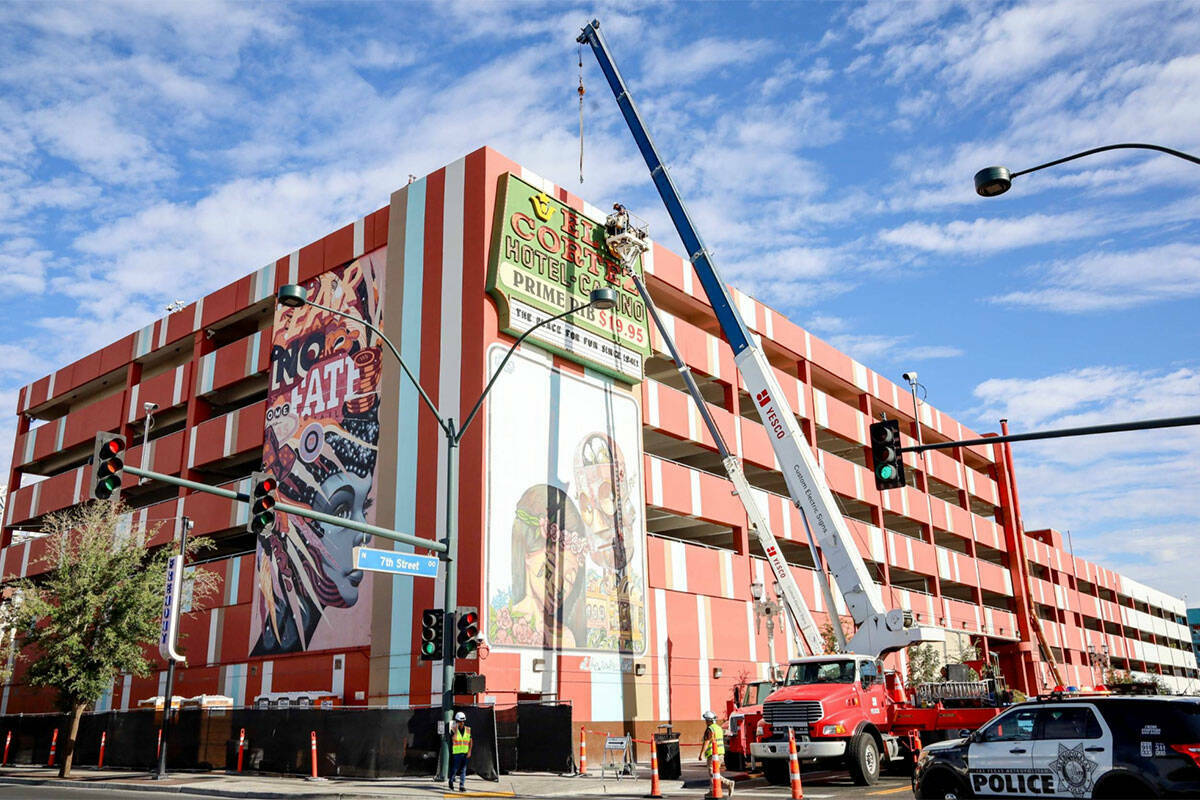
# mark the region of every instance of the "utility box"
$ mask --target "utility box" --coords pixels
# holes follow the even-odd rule
[[[664,732],[654,734],[653,738],[657,756],[660,780],[676,780],[681,778],[681,762],[679,742],[679,734],[675,733],[669,726],[660,726],[666,728]]]

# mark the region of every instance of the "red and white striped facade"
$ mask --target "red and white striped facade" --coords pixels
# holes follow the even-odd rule
[[[486,147],[397,191],[388,205],[29,385],[21,391],[0,566],[4,580],[33,573],[47,547],[34,532],[43,516],[82,501],[87,493],[86,463],[96,431],[120,431],[139,443],[144,402],[159,403],[148,453],[131,445],[128,462],[206,482],[235,482],[261,459],[275,291],[387,247],[385,329],[444,413],[459,419],[486,384],[485,354],[490,345],[513,341],[498,329],[497,308],[484,289],[498,180],[509,171],[596,220],[604,213]],[[1065,682],[1087,687],[1102,680],[1089,664],[1088,651],[1106,648],[1116,667],[1158,674],[1180,689],[1196,686],[1184,602],[1069,554],[1056,531],[1021,532],[1009,512],[1015,485],[997,446],[929,452],[928,474],[920,458],[907,458],[916,486],[879,494],[868,469],[868,423],[884,411],[914,434],[909,393],[746,294],[734,293],[744,320],[758,336],[845,512],[860,550],[883,587],[885,604],[912,609],[922,621],[969,634],[999,654],[1010,681],[1034,691],[1050,680],[1029,638],[1027,608],[1036,611],[1051,645],[1061,651]],[[537,693],[572,701],[577,721],[631,721],[650,730],[661,721],[695,721],[706,708],[722,711],[733,684],[767,669],[766,630],[756,627],[749,585],[770,575],[746,531],[746,516],[715,461],[713,444],[687,394],[675,387],[657,334],[645,381],[633,388],[643,423],[642,473],[646,508],[647,648],[644,654],[549,654],[492,648],[485,659],[460,665],[487,675],[487,698],[504,705]],[[181,622],[189,666],[178,673],[177,694],[230,694],[239,705],[270,691],[329,691],[348,704],[404,705],[428,703],[440,688],[440,673],[415,659],[420,609],[439,605],[439,582],[375,578],[370,630],[356,647],[262,658],[248,656],[255,552],[244,544],[245,509],[212,495],[137,491],[127,479],[125,496],[155,501],[136,510],[134,523],[165,521],[154,543],[169,541],[181,514],[195,520],[195,533],[226,543],[227,554],[205,565],[223,579],[214,606]],[[766,433],[749,405],[731,356],[687,261],[656,243],[644,261],[648,284],[731,449],[744,463],[785,551],[807,561],[802,522],[786,497]],[[444,442],[433,420],[414,403],[393,403],[381,413],[382,447],[376,523],[436,539],[442,520]],[[461,444],[459,604],[486,607],[486,414]],[[162,690],[164,672],[147,679],[120,677],[99,707],[128,708]],[[926,404],[920,422],[926,441],[976,438],[976,433]],[[0,700],[0,713],[45,710],[51,701],[22,685],[20,667]],[[828,617],[812,569],[796,565],[797,582],[820,623]],[[398,370],[386,365],[384,397],[402,397]],[[792,636],[776,631],[776,657],[798,655]],[[578,376],[584,368],[554,356],[553,367]]]

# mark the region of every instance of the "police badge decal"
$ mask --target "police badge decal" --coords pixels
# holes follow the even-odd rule
[[[1057,758],[1049,764],[1050,769],[1066,784],[1066,789],[1075,797],[1090,797],[1094,782],[1093,773],[1099,765],[1084,754],[1083,742],[1075,747],[1068,747],[1059,743]]]

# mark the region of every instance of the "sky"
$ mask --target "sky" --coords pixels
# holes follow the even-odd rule
[[[190,301],[385,204],[392,190],[486,144],[602,207],[618,199],[651,224],[651,236],[678,251],[679,243],[591,53],[583,51],[585,183],[579,184],[578,28],[595,16],[723,277],[895,381],[915,369],[931,403],[980,431],[995,431],[1002,416],[1018,431],[1195,414],[1200,410],[1200,193],[1200,166],[1142,150],[1100,154],[1019,178],[1005,196],[983,199],[973,193],[972,174],[995,163],[1018,170],[1107,143],[1148,142],[1200,154],[1200,5],[1182,2],[406,3],[0,3],[0,408],[13,410],[19,387],[160,317],[171,300]],[[1199,604],[1200,431],[1177,429],[1013,445],[1026,527],[1070,530],[1077,554]],[[0,419],[0,466],[6,475],[16,416]]]

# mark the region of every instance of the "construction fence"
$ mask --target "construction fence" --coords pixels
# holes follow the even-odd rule
[[[315,731],[317,774],[322,777],[374,778],[435,775],[440,747],[441,707],[421,707],[402,709],[361,707],[265,709],[249,707],[229,709],[184,708],[173,713],[167,744],[167,769],[191,771],[238,771],[249,773],[311,775],[313,759],[311,737]],[[497,780],[500,773],[517,770],[567,772],[573,770],[570,704],[536,702],[507,707],[463,706],[474,743],[469,769],[484,779]],[[77,738],[74,765],[97,766],[104,739],[103,767],[149,771],[157,765],[161,736],[162,710],[144,709],[83,714]],[[54,742],[58,762],[63,757],[70,720],[68,714],[0,715],[0,744],[6,747],[6,764],[47,765]]]

